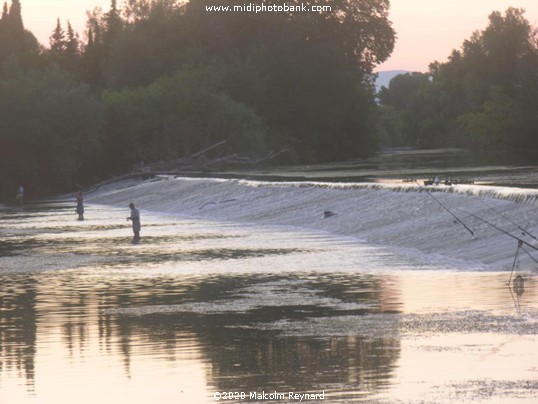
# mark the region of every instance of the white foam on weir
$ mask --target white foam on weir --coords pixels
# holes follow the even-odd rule
[[[479,219],[481,218],[538,248],[538,242],[521,232],[517,225],[536,235],[538,231],[537,211],[538,191],[531,189],[470,185],[426,187],[408,183],[276,182],[229,179],[197,178],[179,178],[168,176],[158,180],[132,181],[109,184],[86,196],[87,202],[127,207],[131,201],[143,210],[221,221],[267,225],[290,226],[297,228],[319,230],[338,235],[353,236],[359,242],[405,249],[434,257],[449,257],[462,263],[484,264],[491,269],[504,270],[512,268],[518,241]],[[531,258],[522,253],[520,265],[535,266]],[[323,211],[330,211],[336,214],[324,219]],[[474,237],[462,224],[463,223],[474,233]],[[526,249],[532,253],[534,249],[527,245]]]

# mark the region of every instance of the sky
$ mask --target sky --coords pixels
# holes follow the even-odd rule
[[[390,19],[397,34],[396,44],[392,55],[387,61],[378,67],[376,71],[397,70],[427,71],[429,64],[434,61],[445,62],[453,49],[460,49],[465,39],[469,39],[474,31],[485,29],[489,22],[488,18],[492,11],[504,12],[509,7],[524,8],[526,17],[533,26],[538,27],[538,0],[391,0]]]
[[[525,9],[527,18],[533,26],[538,27],[538,0],[391,0],[390,18],[397,33],[395,49],[391,57],[376,69],[377,71],[396,70],[427,71],[429,64],[434,61],[445,62],[453,49],[459,49],[465,39],[469,38],[474,31],[484,29],[488,24],[488,16],[493,11],[504,11],[511,6]],[[65,28],[67,19],[82,38],[86,20],[86,11],[98,6],[102,7],[105,11],[109,9],[110,0],[21,0],[24,25],[37,37],[40,42],[46,45],[58,18]],[[120,6],[122,1],[118,0]]]

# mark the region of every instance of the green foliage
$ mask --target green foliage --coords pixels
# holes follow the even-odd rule
[[[419,95],[429,83],[429,75],[415,72],[398,75],[391,80],[388,88],[382,87],[378,95],[379,101],[384,105],[390,106],[397,109],[403,109],[415,101]]]
[[[74,31],[68,21],[67,26],[67,31],[64,31],[59,19],[57,19],[57,24],[52,34],[49,39],[50,46],[48,50],[48,55],[54,63],[58,64],[67,70],[77,75],[80,75],[81,69],[80,63],[81,61],[80,45],[78,36]]]
[[[442,97],[443,93],[436,83],[432,82],[430,74],[416,73],[401,74],[392,79],[388,88],[382,87],[378,95],[379,101],[385,109],[390,108],[393,119],[385,123],[393,126],[398,121],[399,128],[390,127],[385,129],[399,134],[395,139],[399,142],[393,146],[413,146],[423,148],[443,147],[447,145],[445,122],[442,118],[444,112],[445,104]]]
[[[187,156],[222,140],[227,144],[219,152],[255,157],[287,147],[296,162],[310,162],[356,158],[376,152],[379,143],[376,107],[373,90],[373,68],[390,56],[394,45],[394,32],[388,19],[389,0],[307,0],[306,5],[331,6],[330,12],[227,13],[206,11],[206,5],[224,5],[217,0],[192,0],[187,3],[176,0],[111,0],[109,10],[96,9],[88,15],[87,28],[82,42],[69,24],[64,28],[58,19],[51,33],[49,49],[40,48],[32,35],[24,30],[19,0],[13,0],[10,8],[5,6],[0,22],[1,135],[2,146],[11,151],[3,161],[2,186],[6,190],[19,181],[46,189],[57,189],[87,180],[90,170],[98,174],[124,171],[141,162],[149,163]],[[90,157],[98,151],[100,172],[89,169]],[[273,5],[301,6],[302,2],[278,0]],[[244,6],[243,1],[231,0],[225,5]],[[255,0],[256,5],[268,5],[261,0]]]
[[[489,18],[489,25],[482,31],[475,32],[462,46],[460,50],[454,50],[446,63],[435,62],[430,65],[429,80],[415,81],[415,75],[407,77],[401,76],[393,79],[388,89],[383,89],[378,96],[382,104],[396,109],[402,120],[401,129],[410,145],[422,147],[454,146],[487,149],[503,149],[534,148],[538,146],[538,120],[535,115],[538,107],[538,44],[536,31],[524,17],[524,10],[509,7],[504,14],[493,12]]]
[[[521,112],[516,101],[504,92],[500,86],[492,87],[490,94],[480,109],[474,112],[469,112],[460,116],[459,121],[467,133],[471,135],[476,144],[487,149],[503,149],[520,148],[525,147],[524,139],[522,139],[524,131],[521,124],[520,116]]]
[[[108,147],[115,160],[110,164],[119,170],[124,170],[135,164],[167,160],[188,156],[225,139],[228,152],[254,156],[265,150],[263,124],[253,110],[231,99],[219,90],[217,76],[213,69],[185,67],[172,77],[163,77],[146,87],[105,92],[103,98],[106,110]]]
[[[56,27],[53,32],[53,33],[50,37],[50,53],[55,56],[57,56],[65,54],[66,48],[65,33],[61,26],[60,20],[58,18]]]
[[[401,115],[397,109],[390,106],[386,105],[380,107],[378,111],[378,128],[380,145],[383,147],[399,147],[407,145],[408,143],[404,138],[402,131],[403,124]]]
[[[19,56],[28,52],[37,52],[39,46],[35,37],[28,31],[24,27],[21,12],[21,5],[19,0],[12,0],[10,7],[4,2],[2,14],[0,18],[0,65],[6,61],[11,56]]]
[[[88,60],[101,49],[97,61],[86,64],[94,72],[100,72],[100,78],[88,79],[94,85],[114,88],[146,86],[165,75],[172,75],[184,65],[214,66],[223,78],[222,89],[230,98],[253,108],[268,128],[268,143],[272,148],[293,147],[297,156],[303,161],[346,159],[369,154],[377,149],[375,106],[372,87],[372,68],[389,56],[394,44],[394,32],[387,21],[388,1],[378,0],[310,2],[311,5],[330,5],[334,10],[326,13],[211,13],[206,11],[207,5],[223,5],[220,1],[192,0],[185,6],[173,0],[150,2],[134,0],[127,2],[122,29],[108,48],[96,44],[95,32],[107,32],[106,18],[96,14],[90,19],[94,40],[86,49]],[[244,2],[232,1],[225,4],[244,6]]]
[[[102,110],[99,101],[88,94],[87,87],[76,82],[67,73],[56,66],[52,66],[44,70],[25,72],[19,70],[4,77],[0,82],[0,159],[1,163],[0,190],[4,196],[9,195],[18,183],[22,183],[34,192],[64,189],[73,186],[75,182],[89,176],[88,170],[93,169],[91,165],[99,154],[102,129]]]

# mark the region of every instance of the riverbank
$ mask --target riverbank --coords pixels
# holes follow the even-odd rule
[[[428,188],[413,184],[384,183],[380,184],[297,182],[266,182],[226,179],[157,177],[143,181],[131,180],[107,185],[86,196],[86,202],[127,208],[130,201],[142,210],[220,221],[296,227],[324,231],[338,235],[352,236],[365,243],[409,250],[410,253],[424,254],[434,261],[453,262],[458,266],[485,266],[489,269],[508,270],[512,267],[518,241],[498,229],[504,230],[530,244],[525,247],[532,252],[536,241],[520,231],[516,224],[533,234],[538,233],[536,209],[538,194],[535,190],[468,185]],[[522,259],[522,267],[533,262],[526,254]],[[325,212],[335,213],[328,217]]]

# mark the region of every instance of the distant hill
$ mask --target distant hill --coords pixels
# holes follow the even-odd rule
[[[382,86],[388,87],[390,80],[394,77],[400,74],[410,73],[412,71],[402,70],[390,70],[388,71],[382,71],[378,72],[378,77],[376,80],[376,90],[378,93]]]

